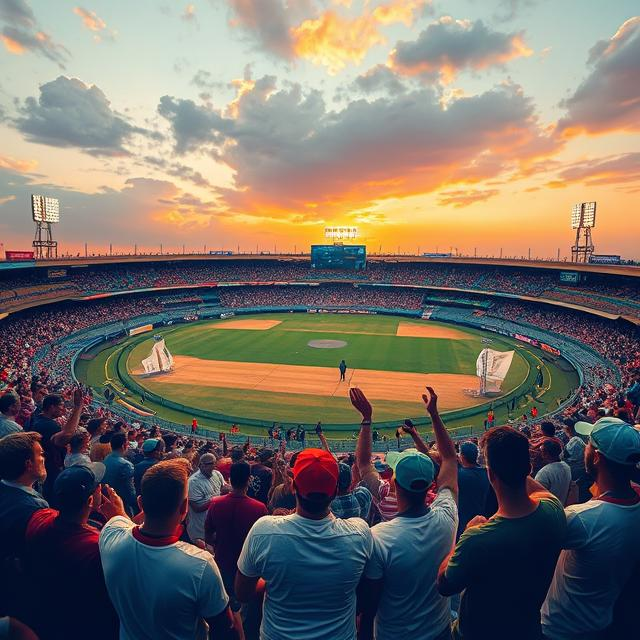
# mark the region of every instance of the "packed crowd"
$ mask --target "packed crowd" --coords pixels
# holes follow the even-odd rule
[[[640,370],[636,370],[634,385],[622,396],[622,404],[566,419],[563,430],[546,421],[534,428],[493,427],[479,439],[454,444],[439,416],[436,391],[428,387],[422,398],[432,423],[434,441],[425,442],[409,419],[398,427],[414,446],[376,458],[372,452],[372,407],[362,390],[350,389],[350,400],[362,419],[354,453],[335,457],[318,425],[316,432],[322,448],[289,452],[283,439],[278,449],[228,446],[223,433],[218,442],[207,442],[128,424],[106,410],[93,411],[83,389],[70,387],[52,395],[46,373],[10,381],[0,401],[0,609],[0,636],[33,640],[201,638],[385,640],[518,638],[559,640],[633,637],[640,574],[640,493],[639,488],[640,432],[632,426],[640,407]],[[27,385],[33,394],[26,410],[21,407]]]
[[[589,281],[579,287],[560,284],[558,272],[521,268],[425,263],[369,262],[365,271],[311,269],[307,262],[286,260],[270,261],[257,259],[252,261],[167,263],[149,265],[142,264],[98,266],[80,269],[70,269],[64,282],[47,280],[47,269],[42,269],[26,275],[0,274],[0,306],[6,307],[55,295],[83,294],[222,282],[273,282],[316,281],[342,279],[373,283],[405,284],[499,292],[547,298],[596,308],[612,313],[639,316],[640,291],[634,278],[616,277],[589,274]]]

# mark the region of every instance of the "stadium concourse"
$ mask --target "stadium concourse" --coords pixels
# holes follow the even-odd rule
[[[319,272],[298,261],[203,261],[177,263],[58,265],[52,281],[48,266],[0,271],[0,356],[0,616],[18,638],[201,638],[209,626],[210,638],[337,639],[549,638],[561,640],[635,637],[640,580],[640,431],[640,341],[636,324],[640,307],[640,291],[633,276],[596,271],[581,286],[561,284],[555,271],[544,267],[373,261],[363,273]],[[362,305],[383,309],[466,313],[489,323],[519,323],[585,344],[595,354],[570,402],[557,413],[491,427],[481,438],[451,439],[440,417],[436,390],[414,389],[432,423],[433,437],[426,441],[409,421],[402,426],[405,451],[375,455],[372,428],[375,412],[363,390],[351,390],[352,418],[362,423],[356,442],[329,442],[322,433],[291,432],[258,439],[223,432],[205,440],[197,431],[178,434],[103,402],[73,380],[73,351],[60,347],[60,340],[83,330],[126,321],[144,315],[191,317],[205,306],[221,309],[295,305],[349,309]],[[322,283],[319,287],[272,283]]]

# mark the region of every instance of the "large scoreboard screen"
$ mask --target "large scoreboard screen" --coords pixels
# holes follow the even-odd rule
[[[365,269],[366,265],[366,245],[311,245],[311,264],[312,268],[327,269],[336,268],[359,270]]]

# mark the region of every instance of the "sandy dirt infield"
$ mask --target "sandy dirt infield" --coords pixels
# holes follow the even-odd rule
[[[347,382],[339,382],[339,372],[337,368],[207,360],[185,356],[174,356],[174,370],[169,374],[149,379],[144,382],[152,388],[154,380],[166,384],[183,384],[202,386],[337,397],[348,397],[349,386],[358,386],[372,399],[419,402],[425,385],[435,387],[439,397],[439,404],[442,409],[464,408],[478,403],[478,399],[464,395],[463,388],[477,388],[477,379],[474,375],[452,374],[423,374],[367,370],[347,369]]]
[[[277,320],[257,319],[240,319],[236,320],[231,320],[221,323],[212,325],[212,329],[223,329],[246,330],[267,330],[279,325],[282,321]]]
[[[396,336],[405,337],[437,338],[455,340],[469,340],[474,338],[463,332],[456,329],[435,325],[431,325],[427,322],[423,325],[414,324],[410,323],[400,322],[397,329]]]

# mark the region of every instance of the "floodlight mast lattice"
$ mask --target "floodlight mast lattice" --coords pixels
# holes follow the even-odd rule
[[[54,241],[52,235],[52,224],[60,222],[59,203],[58,199],[39,195],[32,194],[32,216],[36,226],[35,236],[32,245],[34,249],[34,255],[36,259],[48,259],[57,257],[57,241]]]
[[[596,217],[596,202],[584,202],[573,205],[571,219],[571,228],[576,230],[575,244],[571,248],[572,258],[572,262],[577,263],[587,263],[594,250],[594,246],[591,233],[591,229],[595,227]]]

